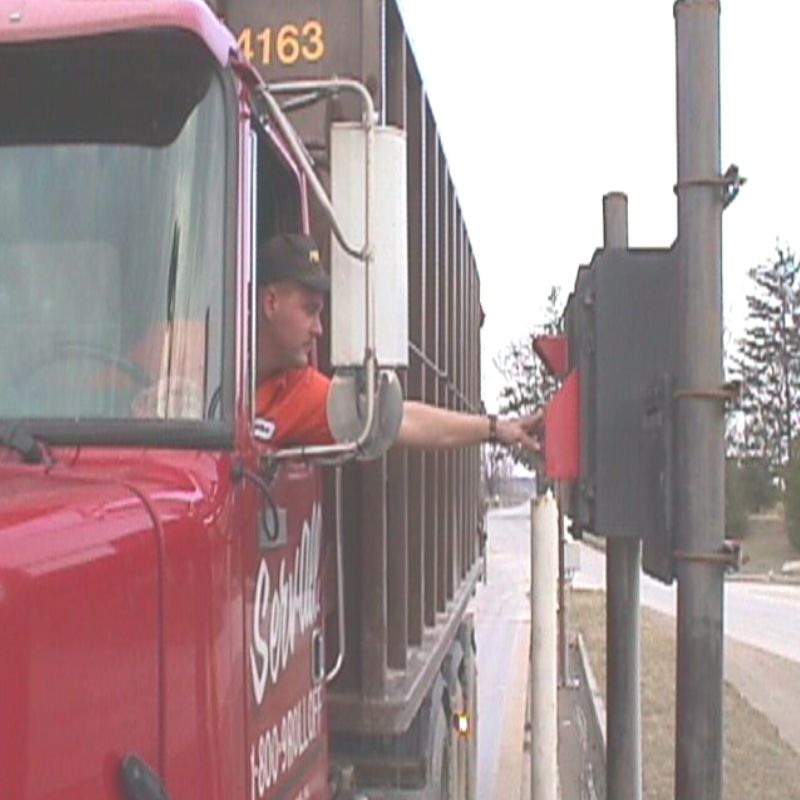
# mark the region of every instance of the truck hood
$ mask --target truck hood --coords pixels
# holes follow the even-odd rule
[[[118,797],[116,765],[126,753],[137,752],[153,765],[158,764],[159,724],[159,642],[161,621],[159,548],[154,520],[142,499],[121,481],[30,467],[0,467],[0,705],[5,723],[0,727],[0,797]]]
[[[153,521],[140,498],[123,484],[112,479],[92,478],[86,476],[49,474],[43,471],[22,468],[0,472],[0,575],[8,576],[8,571],[24,574],[40,574],[63,568],[66,563],[101,557],[109,550],[113,536],[109,536],[109,521],[124,515],[128,527],[135,517],[140,529],[152,529]]]

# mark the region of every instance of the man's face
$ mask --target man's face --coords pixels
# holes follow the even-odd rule
[[[302,367],[308,365],[314,342],[322,333],[321,315],[324,305],[324,295],[293,281],[286,281],[267,285],[259,290],[261,316],[259,323],[259,371],[268,374],[280,370]]]

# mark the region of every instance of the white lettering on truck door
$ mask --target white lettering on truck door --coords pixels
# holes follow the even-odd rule
[[[304,520],[300,544],[294,549],[294,557],[289,562],[285,556],[281,561],[276,581],[270,573],[266,558],[261,558],[255,585],[250,656],[252,684],[256,702],[259,706],[263,701],[268,683],[275,684],[295,650],[297,638],[305,635],[317,619],[320,609],[319,575],[321,552],[321,511],[319,505],[314,504],[310,520]]]

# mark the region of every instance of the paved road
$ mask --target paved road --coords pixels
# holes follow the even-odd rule
[[[529,512],[528,505],[514,509],[493,511],[489,514],[488,563],[488,582],[479,588],[475,607],[478,656],[478,786],[477,797],[481,800],[504,800],[518,796],[521,776],[530,620],[528,592],[530,577],[529,542]]]
[[[800,661],[800,587],[732,581],[725,584],[724,626],[727,637],[799,663]],[[575,588],[605,588],[605,554],[589,546],[581,545],[581,568],[575,579]],[[663,613],[675,616],[677,591],[675,585],[670,587],[643,575],[641,581],[641,603]]]

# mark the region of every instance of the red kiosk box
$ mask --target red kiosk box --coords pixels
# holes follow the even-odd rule
[[[556,377],[566,377],[562,386],[545,408],[545,440],[544,461],[545,473],[548,478],[560,481],[576,481],[580,474],[580,377],[577,368],[569,374],[569,363],[568,340],[566,336],[548,335],[534,338],[533,349],[542,360],[550,373]]]

